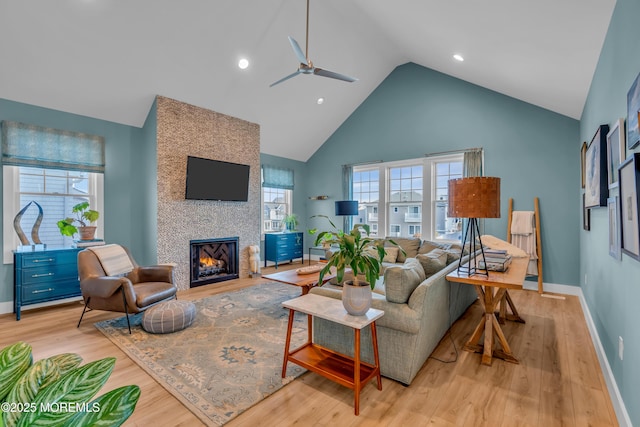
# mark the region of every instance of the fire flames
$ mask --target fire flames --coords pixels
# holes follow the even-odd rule
[[[215,258],[205,256],[201,256],[200,259],[200,266],[203,267],[216,267],[223,268],[225,264],[223,260],[213,259]]]

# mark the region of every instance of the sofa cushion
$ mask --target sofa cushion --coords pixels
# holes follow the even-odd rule
[[[395,266],[386,269],[384,275],[384,287],[386,299],[390,302],[403,304],[407,302],[412,293],[425,278],[425,273],[419,262],[414,258],[408,258],[402,266]]]
[[[393,240],[399,247],[403,249],[404,253],[401,251],[399,251],[398,256],[395,262],[404,262],[408,258],[413,258],[417,255],[420,244],[420,239],[416,238],[400,238],[388,237],[387,240]],[[388,242],[384,244],[387,247],[394,247],[394,245]]]
[[[427,278],[434,274],[443,269],[447,264],[447,251],[437,248],[426,254],[418,254],[416,258],[420,262]]]

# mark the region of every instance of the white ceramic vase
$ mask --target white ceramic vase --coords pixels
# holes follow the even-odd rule
[[[368,311],[371,306],[372,298],[372,293],[370,285],[365,282],[359,282],[359,286],[352,285],[352,281],[345,281],[343,285],[342,298],[342,302],[344,307],[349,314],[357,316],[363,315]]]

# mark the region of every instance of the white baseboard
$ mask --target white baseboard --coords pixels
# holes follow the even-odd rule
[[[586,322],[600,365],[619,424],[622,427],[633,427],[613,374],[602,345],[581,288],[576,286],[543,283],[543,288],[545,292],[550,292],[567,295],[578,296],[582,307]],[[537,291],[538,287],[537,282],[529,281],[525,281],[524,285],[524,289]]]
[[[57,300],[23,306],[21,308],[21,314],[26,311],[32,310],[33,309],[45,307],[60,304],[71,302],[79,301],[83,300],[81,296],[76,296],[78,297],[73,297]],[[9,302],[4,302],[0,303],[0,314],[14,313],[13,301]]]

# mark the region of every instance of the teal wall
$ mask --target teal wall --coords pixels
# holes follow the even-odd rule
[[[307,213],[333,215],[333,202],[341,197],[341,165],[380,160],[389,161],[421,157],[428,153],[484,147],[486,175],[501,177],[501,218],[486,220],[486,233],[506,239],[508,199],[514,197],[516,210],[533,210],[533,197],[540,197],[544,282],[571,285],[579,285],[579,228],[581,224],[580,212],[572,208],[580,203],[576,190],[580,180],[580,163],[575,146],[580,134],[578,121],[409,62],[398,67],[387,77],[308,161],[308,194],[329,194],[330,200],[309,202]],[[310,226],[327,227],[322,223],[312,220]]]
[[[140,208],[141,200],[145,200],[148,196],[145,184],[151,179],[155,182],[154,164],[149,162],[148,153],[152,150],[148,147],[151,141],[150,131],[58,111],[0,99],[0,120],[10,120],[71,131],[81,132],[103,136],[105,140],[105,148],[106,166],[104,184],[104,196],[105,210],[102,214],[104,219],[104,239],[109,242],[117,242],[129,246],[137,260],[146,261],[153,259],[156,241],[150,246],[148,237],[141,233],[141,227],[147,220],[143,215],[149,212],[147,207]],[[0,266],[0,302],[13,301],[13,265],[4,265]]]
[[[608,213],[606,208],[591,209],[591,231],[580,231],[580,256],[581,260],[580,275],[584,295],[618,387],[633,425],[640,425],[640,335],[636,327],[638,310],[637,305],[640,300],[640,262],[623,254],[621,262],[610,257],[608,251]],[[580,122],[580,141],[575,143],[573,151],[577,152],[582,141],[589,142],[600,124],[612,125],[614,121],[627,115],[626,94],[640,70],[640,26],[637,21],[640,14],[640,3],[636,0],[618,0],[612,18]],[[624,339],[624,361],[618,359],[618,336]],[[573,210],[580,211],[580,203],[575,203]],[[610,195],[618,195],[618,189],[614,189]],[[581,194],[575,189],[576,195]]]

